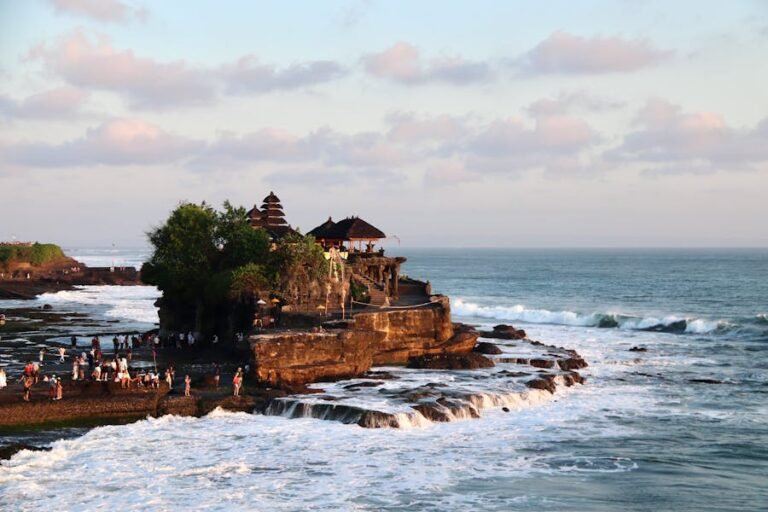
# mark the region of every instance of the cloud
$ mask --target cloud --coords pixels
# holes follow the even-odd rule
[[[619,72],[630,72],[654,65],[671,56],[672,52],[657,49],[645,40],[629,40],[618,37],[597,37],[588,38],[571,34],[563,31],[559,31],[554,33],[524,55],[520,62],[523,71],[532,74],[593,74]]]
[[[466,119],[445,115],[419,118],[412,113],[396,113],[389,116],[387,120],[391,126],[386,136],[391,140],[408,143],[432,140],[441,141],[454,141],[463,137],[469,133]]]
[[[214,84],[210,72],[193,68],[183,61],[163,63],[151,59],[136,56],[132,51],[116,49],[107,36],[100,36],[95,42],[80,32],[75,32],[61,39],[58,44],[52,47],[41,45],[32,50],[30,57],[42,60],[48,69],[56,73],[71,84],[80,87],[111,91],[125,95],[135,107],[153,107],[158,108],[186,104],[208,103],[214,96]]]
[[[637,130],[625,136],[621,145],[607,152],[606,156],[612,160],[640,162],[651,165],[650,171],[675,172],[711,172],[728,169],[754,169],[756,164],[768,161],[768,118],[763,119],[755,128],[737,129],[729,126],[721,116],[710,112],[685,113],[679,106],[660,99],[652,99],[638,112],[635,122]]]
[[[584,92],[561,92],[557,97],[549,98],[542,98],[531,103],[526,109],[531,114],[535,117],[543,115],[556,115],[565,114],[576,109],[581,109],[594,112],[599,112],[619,109],[624,107],[625,103],[604,98],[597,97]]]
[[[491,69],[486,63],[466,60],[459,56],[445,56],[425,61],[421,58],[419,50],[414,46],[406,42],[399,42],[382,52],[365,55],[362,60],[366,70],[371,75],[396,82],[411,85],[432,82],[443,82],[458,85],[464,85],[486,81],[492,76]]]
[[[59,144],[33,143],[19,143],[6,145],[3,152],[10,161],[17,164],[32,167],[65,167],[83,165],[146,165],[161,164],[179,161],[198,151],[200,143],[162,130],[156,126],[137,119],[112,119],[94,128],[88,130],[83,137]]]
[[[67,86],[63,86],[29,96],[23,100],[15,100],[9,97],[0,95],[0,117],[15,118],[49,119],[54,118],[70,118],[78,113],[89,94],[80,89]]]
[[[333,167],[356,167],[379,168],[404,164],[413,157],[413,152],[408,148],[388,140],[383,134],[372,132],[364,132],[353,134],[343,134],[327,128],[322,128],[302,136],[298,136],[281,130],[271,129],[263,129],[249,134],[239,135],[224,133],[208,147],[192,165],[197,169],[220,168],[230,165],[249,165],[256,162],[272,162],[277,164],[301,162],[312,162]]]
[[[294,64],[279,70],[275,65],[260,63],[255,55],[248,55],[241,58],[233,64],[224,66],[223,73],[228,86],[228,90],[235,93],[250,92],[263,92],[275,90],[290,90],[324,83],[339,78],[345,74],[344,68],[339,64],[333,61],[325,60]]]
[[[147,13],[146,9],[134,7],[126,3],[119,0],[48,0],[57,12],[78,15],[104,22],[127,22],[135,20],[143,21],[147,18]]]

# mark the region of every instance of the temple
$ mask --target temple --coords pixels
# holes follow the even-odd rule
[[[407,260],[403,257],[386,257],[382,247],[376,248],[376,244],[387,238],[385,233],[360,217],[352,216],[336,222],[329,217],[327,221],[308,232],[323,249],[327,260],[341,259],[351,272],[349,276],[350,282],[365,290],[367,304],[374,306],[385,306],[397,301],[399,297],[400,266]],[[260,208],[254,206],[247,214],[251,225],[256,229],[265,229],[273,243],[291,234],[300,234],[287,223],[280,199],[272,192],[264,199]]]

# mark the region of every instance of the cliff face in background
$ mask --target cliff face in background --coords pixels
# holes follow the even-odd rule
[[[431,306],[409,309],[385,310],[356,314],[351,329],[320,332],[295,332],[253,335],[250,339],[254,360],[254,371],[260,382],[274,386],[296,386],[319,381],[354,377],[362,375],[374,365],[405,364],[412,358],[426,355],[467,353],[473,349],[477,339],[477,333],[465,331],[455,333],[451,320],[449,298],[440,296]]]

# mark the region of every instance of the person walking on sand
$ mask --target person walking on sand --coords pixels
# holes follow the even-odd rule
[[[58,348],[59,356],[59,363],[64,363],[65,361],[65,357],[66,351],[65,347],[60,347]]]
[[[23,400],[30,403],[31,388],[33,384],[33,378],[30,376],[25,376],[23,383]]]
[[[56,392],[55,390],[56,395],[54,399],[54,400],[58,401],[62,399],[63,397],[63,385],[62,380],[60,377],[58,380],[57,378],[56,388]]]
[[[191,383],[191,379],[189,375],[190,374],[186,374],[184,379],[185,385],[185,391],[184,393],[186,397],[190,397]]]
[[[238,368],[238,369],[233,378],[233,396],[240,397],[240,391],[242,384],[242,368]]]

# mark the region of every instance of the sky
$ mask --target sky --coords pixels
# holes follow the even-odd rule
[[[204,202],[219,207],[225,200],[251,208],[273,190],[282,200],[287,220],[304,233],[331,217],[360,216],[386,232],[389,247],[767,247],[768,243],[768,4],[765,0],[699,1],[394,1],[374,0],[282,1],[0,0],[0,240],[31,240],[71,246],[145,246],[146,232],[161,224],[181,201]]]

